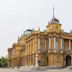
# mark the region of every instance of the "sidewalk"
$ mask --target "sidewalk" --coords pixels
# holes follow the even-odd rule
[[[44,68],[45,67],[39,68],[26,66],[24,66],[19,68],[14,68],[14,70],[21,72],[72,72],[72,68],[71,70],[72,67],[70,68],[71,67],[57,69],[50,69],[46,67]]]

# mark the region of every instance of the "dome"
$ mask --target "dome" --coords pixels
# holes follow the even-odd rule
[[[53,17],[49,23],[50,24],[54,24],[52,23],[56,24],[59,24],[60,23],[58,19],[54,17]]]

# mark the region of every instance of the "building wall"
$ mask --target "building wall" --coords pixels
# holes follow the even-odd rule
[[[8,49],[9,59],[9,66],[21,66],[30,65],[28,66],[34,65],[35,67],[36,61],[36,54],[38,54],[38,65],[40,66],[44,66],[59,67],[63,67],[65,63],[65,59],[64,58],[65,54],[71,55],[72,45],[72,34],[63,32],[62,30],[61,32],[61,24],[57,25],[59,24],[54,24],[53,26],[52,24],[46,27],[50,29],[49,30],[44,32],[36,31],[32,31],[34,32],[28,35],[30,36],[24,36],[24,35],[20,37],[20,40],[19,38],[18,43],[14,44],[13,44],[12,48],[10,48]],[[70,43],[69,41],[70,39]]]

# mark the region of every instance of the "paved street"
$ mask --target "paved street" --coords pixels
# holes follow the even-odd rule
[[[27,70],[21,69],[23,70],[19,69],[9,68],[0,68],[0,72],[72,72],[72,70],[68,69],[70,68],[58,69],[52,69],[40,70]]]

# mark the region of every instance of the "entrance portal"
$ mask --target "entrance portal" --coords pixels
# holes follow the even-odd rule
[[[70,66],[71,64],[71,56],[67,55],[69,56],[66,56],[66,66]]]

